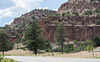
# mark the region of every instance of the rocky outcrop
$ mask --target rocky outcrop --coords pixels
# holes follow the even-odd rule
[[[40,21],[43,18],[51,15],[56,15],[56,11],[52,11],[52,10],[45,9],[43,10],[43,9],[36,9],[31,11],[31,12],[24,14],[21,16],[20,17],[14,19],[14,21],[10,24],[10,26],[12,28],[14,27],[16,29],[16,28],[19,29],[21,26],[23,27],[23,26],[27,26],[29,21],[32,21],[32,20],[37,20],[37,21]],[[22,25],[24,25],[22,26]],[[17,27],[16,27],[17,26]]]
[[[84,13],[86,11],[92,11],[94,13],[96,9],[100,9],[100,2],[99,2],[96,0],[97,1],[85,0],[69,0],[69,1],[63,4],[62,4],[58,10],[59,13],[69,12],[73,12]]]
[[[100,20],[100,2],[97,0],[67,0],[69,1],[65,3],[61,5],[61,6],[58,11],[58,13],[55,12],[57,11],[45,10],[34,10],[21,16],[22,17],[15,18],[13,22],[10,25],[11,28],[16,28],[11,30],[13,30],[15,34],[19,34],[20,33],[20,36],[16,37],[18,36],[12,37],[13,32],[12,31],[10,32],[11,31],[7,32],[11,34],[11,39],[12,41],[16,41],[16,38],[20,38],[20,40],[23,36],[22,32],[21,34],[20,31],[23,32],[27,31],[26,30],[27,25],[28,27],[28,22],[32,20],[36,20],[39,21],[39,25],[41,25],[41,29],[44,29],[43,33],[42,31],[42,36],[43,36],[47,39],[52,42],[55,40],[55,31],[57,26],[61,23],[65,24],[64,25],[65,31],[66,29],[66,35],[65,33],[66,37],[64,38],[68,38],[70,40],[80,40],[78,41],[85,40],[91,40],[89,39],[93,36],[99,36],[100,38],[100,26],[98,25],[96,25],[96,21],[99,20]],[[90,14],[85,14],[86,11],[89,11]],[[74,11],[74,15],[73,13]],[[91,13],[92,11],[92,15]],[[59,13],[61,14],[58,14]]]
[[[82,40],[90,40],[92,36],[99,36],[100,37],[100,26],[97,26],[95,25],[95,26],[91,26],[91,25],[83,25],[83,26],[75,25],[75,26],[66,26],[66,25],[64,26],[65,27],[66,33],[65,35],[67,36],[65,38],[68,38],[69,40],[78,40],[78,41],[82,41]],[[45,24],[45,22],[43,21],[40,24],[42,29],[46,29],[42,32],[42,34],[44,37],[47,38],[49,41],[53,42],[55,40],[55,30],[56,30],[57,25],[50,25],[49,24],[47,25],[47,24]],[[44,20],[44,19],[43,19]]]

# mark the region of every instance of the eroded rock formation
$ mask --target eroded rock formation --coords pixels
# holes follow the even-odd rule
[[[65,24],[64,25],[66,32],[66,37],[64,38],[68,38],[70,40],[80,40],[78,41],[86,40],[90,40],[92,36],[99,36],[100,38],[100,26],[98,25],[99,26],[95,25],[96,26],[90,25],[75,25],[73,26]],[[40,22],[41,28],[46,30],[42,32],[42,35],[50,41],[52,42],[55,41],[55,33],[56,27],[59,25],[55,25],[54,21],[55,23],[57,21],[61,18],[59,17],[47,17],[52,21],[48,23],[46,21],[47,18],[43,18]],[[61,21],[58,23],[62,22],[66,23],[63,21]],[[53,18],[54,18],[54,19],[53,20]],[[69,18],[69,20],[70,20],[70,19]],[[88,19],[87,20],[88,22]],[[86,21],[86,23],[87,23],[87,22]]]
[[[58,8],[58,13],[71,12],[76,12],[80,13],[80,14],[85,12],[86,11],[92,11],[94,13],[96,9],[100,9],[100,2],[99,2],[96,0],[97,1],[85,0],[69,0],[69,1],[61,5],[59,9]]]

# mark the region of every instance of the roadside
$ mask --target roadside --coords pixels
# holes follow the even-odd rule
[[[52,55],[52,53],[50,52],[40,52],[37,56],[45,57],[60,57],[73,58],[93,58],[93,56],[92,52],[84,51],[80,51],[82,52],[70,53],[66,53],[62,54],[59,52],[53,52],[53,56]],[[16,50],[12,50],[5,52],[5,55],[10,56],[35,56],[31,51],[27,51],[20,49]],[[95,48],[95,58],[99,57],[97,58],[99,58],[100,56],[100,52],[99,51],[100,47],[99,46],[96,50]]]

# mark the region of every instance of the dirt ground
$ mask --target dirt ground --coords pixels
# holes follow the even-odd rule
[[[92,58],[93,57],[93,53],[92,52],[84,51],[80,51],[82,52],[74,53],[68,53],[70,54],[66,53],[63,54],[59,53],[55,53],[54,51],[53,56],[54,57],[61,57],[74,58]],[[20,56],[34,56],[34,54],[30,51],[25,51],[20,49],[18,50],[12,50],[5,52],[5,55],[9,55]],[[48,57],[52,56],[52,53],[40,53],[36,56],[44,56],[42,57],[50,56]],[[100,52],[95,52],[94,55],[95,53],[95,57],[100,57]],[[97,49],[100,48],[99,46]]]

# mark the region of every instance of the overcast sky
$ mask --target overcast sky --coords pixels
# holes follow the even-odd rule
[[[33,10],[37,8],[49,9],[56,10],[59,8],[62,3],[67,2],[67,0],[0,0],[0,26],[5,26],[3,25],[8,24],[14,20],[14,18],[21,16],[23,14]]]

